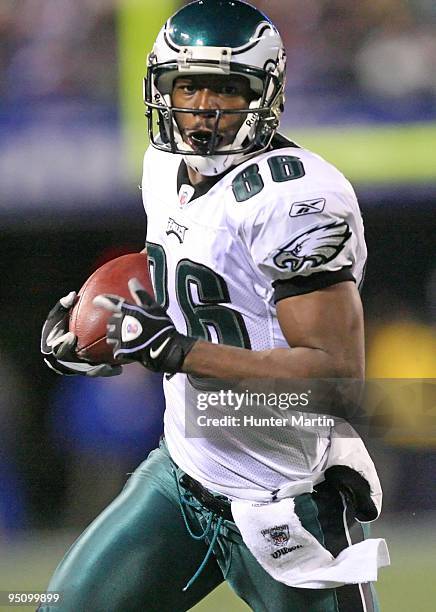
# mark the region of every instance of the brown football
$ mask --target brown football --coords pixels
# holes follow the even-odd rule
[[[119,295],[132,303],[132,299],[128,286],[128,281],[133,277],[137,278],[147,291],[153,296],[153,290],[148,268],[147,257],[145,253],[133,253],[118,257],[104,264],[93,273],[84,284],[78,294],[78,298],[70,314],[69,330],[77,336],[76,352],[79,357],[93,363],[114,363],[111,346],[106,343],[106,326],[111,313],[103,308],[94,306],[93,300],[97,295],[106,293]]]

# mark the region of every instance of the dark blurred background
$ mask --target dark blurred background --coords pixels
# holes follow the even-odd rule
[[[141,79],[145,72],[146,56],[161,24],[180,5],[173,0],[103,0],[1,0],[0,7],[0,207],[2,273],[0,327],[0,534],[21,564],[30,558],[23,542],[39,540],[44,532],[52,543],[60,532],[75,533],[86,525],[122,487],[126,477],[156,444],[161,428],[163,404],[159,377],[130,365],[123,377],[101,381],[56,377],[43,364],[39,354],[39,331],[50,307],[71,289],[78,289],[93,270],[111,257],[144,248],[145,223],[140,194],[141,155],[147,145]],[[435,242],[436,154],[436,4],[430,0],[392,0],[352,2],[345,0],[266,0],[252,3],[266,12],[279,27],[288,50],[287,100],[281,131],[339,166],[356,187],[364,218],[370,258],[363,293],[367,324],[368,376],[372,378],[435,379],[435,301],[436,289]],[[436,432],[419,418],[434,405],[397,400],[401,435],[390,433],[370,441],[385,487],[385,524],[415,533],[425,541],[425,527],[436,510],[434,481]],[[386,610],[400,610],[402,598],[393,606],[396,583],[386,580]],[[4,589],[15,574],[3,567]],[[49,558],[42,581],[57,560]],[[424,549],[416,552],[416,560],[426,558]],[[424,596],[420,610],[430,609]]]

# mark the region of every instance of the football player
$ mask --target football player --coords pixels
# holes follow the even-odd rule
[[[371,582],[352,580],[303,588],[277,580],[253,554],[235,523],[231,503],[240,500],[273,505],[290,492],[298,523],[333,557],[364,538],[362,524],[378,517],[381,496],[376,473],[360,439],[359,451],[335,455],[329,427],[245,428],[244,435],[226,429],[220,437],[184,435],[191,394],[202,377],[237,380],[271,378],[287,379],[362,378],[364,373],[363,315],[359,294],[366,258],[362,219],[352,186],[334,166],[276,133],[284,103],[285,53],[277,28],[258,9],[238,0],[200,0],[184,6],[164,25],[149,56],[144,92],[151,145],[144,157],[142,192],[147,218],[147,253],[155,291],[153,300],[134,278],[130,281],[131,303],[116,296],[99,296],[96,303],[112,312],[107,334],[116,358],[140,361],[146,368],[165,373],[165,436],[161,444],[133,473],[119,497],[93,522],[63,558],[48,587],[63,594],[63,601],[55,610],[104,612],[188,610],[225,580],[253,610],[273,612],[372,612],[377,607]],[[75,337],[67,331],[68,311],[76,299],[73,292],[55,306],[43,328],[42,351],[49,366],[62,374],[101,375],[119,374],[121,366],[82,363],[74,354]],[[272,527],[263,534],[282,560],[304,546],[291,547],[292,529],[286,524]]]

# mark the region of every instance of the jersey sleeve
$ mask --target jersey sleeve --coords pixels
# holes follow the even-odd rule
[[[301,294],[312,292],[346,280],[360,281],[361,274],[366,256],[363,233],[363,225],[356,198],[352,189],[341,185],[335,190],[306,194],[300,199],[293,201],[280,194],[278,198],[270,197],[245,226],[251,257],[266,283],[274,287],[274,301]]]

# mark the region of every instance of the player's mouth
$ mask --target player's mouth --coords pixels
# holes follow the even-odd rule
[[[208,152],[211,148],[213,136],[213,132],[209,130],[193,130],[186,133],[186,139],[188,144],[195,150],[202,152]],[[217,134],[215,138],[214,147],[215,149],[219,147],[223,140],[223,136]]]

